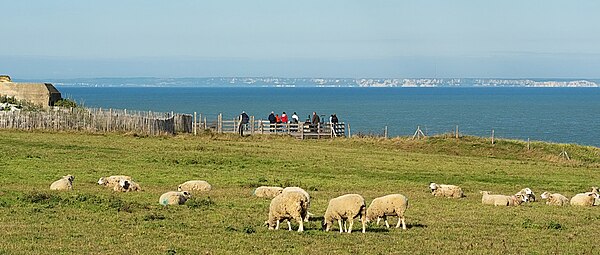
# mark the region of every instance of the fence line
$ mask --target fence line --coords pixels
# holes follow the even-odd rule
[[[94,132],[135,132],[143,134],[154,135],[185,133],[190,133],[192,130],[192,116],[185,114],[163,113],[157,112],[133,111],[113,109],[89,108],[78,108],[66,109],[57,108],[47,111],[22,111],[0,112],[0,128],[5,129],[11,129],[32,130],[36,129],[57,130],[76,130]]]

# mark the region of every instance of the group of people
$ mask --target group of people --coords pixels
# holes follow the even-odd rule
[[[290,118],[284,111],[280,116],[273,111],[269,114],[268,119],[272,130],[276,127],[276,124],[288,124],[286,123],[295,124],[299,124],[299,118],[296,112],[293,112]],[[311,117],[307,118],[304,124],[309,124],[311,132],[317,132],[319,125],[323,124],[321,119],[317,113],[313,112]],[[243,131],[245,127],[249,122],[249,116],[243,110],[239,117],[240,122],[239,123],[238,131],[241,136],[243,136]],[[333,132],[337,133],[336,126],[339,121],[337,116],[335,113],[330,115],[329,120],[333,128]]]

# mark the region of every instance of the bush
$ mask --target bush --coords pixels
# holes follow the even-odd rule
[[[54,106],[60,107],[71,108],[75,108],[77,107],[77,103],[73,100],[69,99],[64,99],[64,98],[59,100],[54,103]]]

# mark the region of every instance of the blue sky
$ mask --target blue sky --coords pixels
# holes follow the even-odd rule
[[[33,1],[16,1],[2,0],[3,20],[0,24],[3,38],[0,42],[0,72],[20,78],[131,77],[142,76],[173,77],[241,76],[328,77],[413,77],[600,78],[600,1],[582,0],[563,1],[545,0],[507,0],[501,1],[433,0],[409,1],[309,0],[297,1],[271,0],[259,1],[127,0],[79,1],[75,0]]]

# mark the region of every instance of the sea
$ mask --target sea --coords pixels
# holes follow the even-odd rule
[[[270,112],[291,114],[296,111],[301,120],[306,120],[314,111],[326,119],[335,112],[341,122],[350,123],[352,134],[383,135],[386,126],[389,137],[400,136],[412,136],[418,127],[428,135],[454,132],[457,125],[461,134],[489,137],[493,129],[495,138],[572,143],[600,147],[600,88],[533,88],[521,87],[499,88],[468,87],[454,88],[363,88],[351,87],[333,88],[311,87],[282,88],[272,87],[93,87],[57,86],[63,95],[87,107],[123,109],[161,112],[196,113],[214,120],[220,112],[225,119],[232,119],[244,111],[258,119],[266,119]]]

